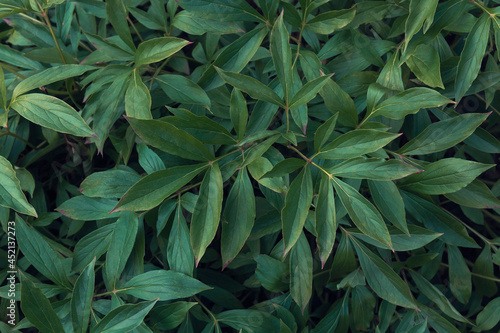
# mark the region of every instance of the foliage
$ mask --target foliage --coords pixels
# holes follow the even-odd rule
[[[14,221],[18,248],[15,260],[1,250],[0,279],[5,282],[12,264],[17,268],[18,319],[14,331],[67,332],[348,332],[445,332],[498,331],[500,318],[499,276],[500,256],[500,183],[495,162],[500,152],[499,132],[500,106],[500,13],[499,0],[406,0],[400,1],[244,0],[0,0],[0,164],[0,222],[5,233],[0,244],[7,246],[9,221]],[[7,285],[0,288],[2,320],[9,300]],[[12,328],[2,322],[1,331]]]

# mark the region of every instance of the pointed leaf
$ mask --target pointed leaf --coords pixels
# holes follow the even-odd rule
[[[467,304],[470,298],[472,291],[471,273],[465,261],[461,252],[457,246],[451,245],[447,245],[448,253],[449,271],[450,287],[452,294],[456,297],[458,301],[464,304]]]
[[[291,99],[289,107],[290,109],[299,107],[306,104],[316,96],[317,94],[323,87],[327,82],[330,79],[331,75],[324,75],[308,82],[303,86],[295,93]]]
[[[311,19],[306,23],[306,29],[319,34],[332,34],[334,31],[342,28],[351,22],[354,18],[356,10],[356,7],[351,7],[353,8],[322,13]]]
[[[313,271],[313,260],[309,244],[303,232],[302,231],[296,243],[290,251],[290,293],[292,297],[299,306],[303,313],[312,295]]]
[[[410,3],[409,14],[405,26],[405,49],[408,44],[413,36],[419,31],[424,23],[425,21],[424,32],[428,29],[433,20],[437,5],[438,5],[438,0],[430,0],[426,1],[420,0],[411,0]]]
[[[90,197],[113,198],[121,198],[131,186],[141,179],[135,172],[123,170],[107,170],[100,172],[95,172],[89,175],[80,185],[80,190],[85,196]]]
[[[169,97],[169,98],[178,103],[193,104],[200,104],[210,110],[211,104],[210,99],[204,90],[194,82],[184,76],[178,75],[168,74],[158,76],[156,79],[162,89]]]
[[[337,113],[331,117],[325,122],[321,125],[318,128],[315,133],[314,138],[314,144],[315,152],[319,152],[323,145],[329,140],[331,135],[333,134],[336,124],[338,116],[338,113]]]
[[[419,44],[406,61],[407,65],[420,81],[431,87],[445,89],[441,78],[440,63],[440,59],[439,54],[434,47],[434,46],[426,44]]]
[[[320,184],[316,206],[316,220],[317,242],[320,260],[323,267],[331,253],[335,240],[337,226],[335,202],[332,181],[329,177],[323,174]]]
[[[245,133],[246,128],[248,119],[248,111],[246,101],[242,93],[236,88],[234,88],[231,95],[230,106],[230,115],[233,126],[238,136],[238,140],[242,139]]]
[[[113,222],[89,233],[79,240],[74,249],[73,255],[72,268],[72,272],[78,272],[84,269],[93,259],[94,257],[98,258],[107,251],[115,226]]]
[[[293,83],[292,60],[291,48],[289,42],[289,34],[284,24],[283,17],[284,13],[283,11],[276,21],[272,29],[270,37],[270,50],[274,66],[284,94],[285,105],[290,105],[291,91]]]
[[[171,37],[159,37],[161,38],[156,38],[143,42],[139,45],[135,54],[135,59],[136,67],[146,64],[158,62],[174,54],[190,43],[190,42],[179,38]]]
[[[194,255],[191,246],[189,231],[180,205],[178,205],[174,215],[174,219],[168,240],[167,251],[167,257],[170,269],[177,272],[183,273],[189,276],[193,276],[194,260]]]
[[[73,329],[75,333],[86,333],[89,324],[92,300],[94,295],[95,273],[94,274],[95,257],[92,262],[87,266],[78,278],[75,283],[71,299],[71,310],[70,310]]]
[[[4,207],[11,208],[20,213],[38,217],[34,207],[27,201],[26,197],[22,191],[20,183],[10,162],[4,157],[0,155],[0,205]]]
[[[467,207],[482,209],[500,208],[500,201],[491,191],[484,183],[476,179],[468,185],[460,190],[456,192],[445,194],[445,197],[460,205]]]
[[[157,302],[157,300],[144,302],[134,304],[127,304],[121,305],[112,310],[93,327],[90,331],[92,333],[104,332],[115,333],[132,331],[140,325],[145,317]]]
[[[356,157],[358,158],[353,158],[325,170],[337,177],[378,180],[383,181],[395,180],[396,179],[403,178],[411,174],[421,172],[421,170],[399,160],[389,160],[374,158]]]
[[[385,217],[395,226],[407,234],[409,234],[408,227],[406,221],[406,215],[404,203],[397,187],[392,181],[375,181],[369,180],[368,184],[371,196],[373,201],[384,217]]]
[[[125,109],[127,116],[139,119],[152,119],[151,110],[151,98],[149,90],[143,82],[139,73],[137,67],[133,72],[128,84],[128,87],[125,94]]]

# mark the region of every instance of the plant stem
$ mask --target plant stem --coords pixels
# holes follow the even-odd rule
[[[9,135],[17,139],[18,139],[30,147],[30,148],[35,149],[37,148],[32,144],[23,138],[16,134],[12,132],[11,133],[8,129],[6,130],[0,130],[2,132],[3,132],[0,136],[7,135]]]

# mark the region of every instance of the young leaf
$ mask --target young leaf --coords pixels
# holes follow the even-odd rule
[[[139,119],[152,119],[151,110],[151,98],[150,93],[146,86],[143,82],[137,68],[133,70],[132,75],[129,81],[127,90],[125,94],[125,109],[127,116]]]
[[[248,111],[246,101],[242,93],[236,88],[234,88],[231,95],[230,106],[230,115],[232,123],[237,135],[239,141],[242,139],[245,133],[246,128],[248,119]]]
[[[27,201],[26,197],[22,191],[20,183],[10,162],[4,157],[0,155],[0,184],[3,184],[0,187],[0,205],[4,207],[11,208],[20,213],[38,217],[34,207]]]
[[[183,273],[189,276],[193,276],[194,260],[194,255],[191,246],[189,231],[180,204],[178,204],[175,212],[174,219],[168,240],[167,251],[167,257],[170,269],[177,272]]]
[[[190,42],[179,38],[171,37],[161,37],[148,40],[143,42],[139,45],[135,54],[135,63],[136,67],[147,64],[151,63],[158,62],[174,54],[190,43]]]
[[[363,196],[355,189],[351,186],[334,177],[333,179],[333,183],[335,190],[341,201],[355,225],[365,234],[373,238],[392,249],[392,242],[386,225],[383,219],[377,209]]]
[[[302,232],[312,200],[313,194],[313,187],[310,166],[306,165],[292,182],[285,198],[285,205],[281,213],[282,219],[282,229],[284,244],[284,256],[288,253],[297,241]]]
[[[236,88],[249,94],[252,98],[260,100],[280,106],[285,107],[283,101],[272,89],[265,85],[261,82],[249,76],[244,75],[233,72],[225,71],[221,69],[216,67],[216,69],[220,76],[226,83],[231,85]]]
[[[140,143],[136,144],[138,156],[138,161],[140,165],[146,173],[150,174],[154,172],[166,169],[165,164],[161,158],[160,158],[156,152],[149,148],[146,144]]]
[[[33,93],[20,96],[12,103],[11,107],[23,117],[34,123],[56,131],[77,136],[93,136],[95,135],[77,111],[63,101],[55,97],[42,94]]]
[[[181,273],[170,270],[155,270],[134,276],[133,278],[123,285],[123,289],[118,290],[118,292],[130,295],[145,300],[153,300],[158,299],[161,301],[166,301],[176,299],[189,297],[206,290],[210,289],[210,287],[193,278],[187,276]]]
[[[488,42],[488,38],[490,29],[490,16],[487,14],[483,14],[476,22],[470,31],[461,54],[457,69],[457,75],[455,81],[455,102],[458,103],[466,93],[478,75]]]
[[[305,28],[313,32],[320,34],[332,34],[334,31],[342,28],[348,24],[354,19],[356,11],[356,7],[351,7],[353,8],[322,13],[307,21]]]
[[[139,137],[141,137],[146,143],[170,154],[197,161],[209,161],[213,159],[213,155],[203,143],[186,132],[165,121],[157,120],[143,120],[132,118],[127,118],[130,124]]]
[[[190,227],[191,244],[193,249],[196,265],[197,266],[204,254],[208,246],[214,238],[218,228],[222,206],[223,196],[222,177],[218,163],[214,163],[207,172],[200,187],[199,196],[195,205]]]
[[[133,330],[140,325],[145,317],[157,302],[156,298],[154,301],[143,302],[135,304],[124,304],[119,306],[112,310],[94,326],[93,326],[89,333],[108,332],[128,332]]]
[[[133,185],[125,194],[113,209],[115,211],[129,210],[133,211],[148,210],[158,205],[167,197],[172,194],[193,179],[197,175],[207,168],[208,164],[197,164],[195,165],[174,167],[169,169],[156,171],[146,176]]]
[[[242,168],[239,172],[235,182],[229,192],[223,213],[223,217],[221,241],[221,252],[223,267],[226,267],[236,256],[240,251],[248,238],[254,224],[255,216],[255,197],[250,179],[247,172],[246,168]]]
[[[76,281],[71,298],[71,310],[70,310],[72,326],[75,333],[86,333],[89,324],[92,300],[94,295],[95,273],[94,274],[95,257],[90,264],[86,267]]]
[[[455,192],[463,188],[473,181],[476,177],[493,166],[476,162],[455,158],[446,158],[433,163],[429,164],[424,167],[424,172],[412,175],[401,181],[401,188],[423,194],[443,194]]]
[[[36,287],[34,283],[27,278],[24,274],[20,272],[21,296],[21,308],[24,315],[30,322],[34,326],[42,333],[53,333],[64,332],[64,329],[60,320],[53,308],[50,302],[40,289]]]
[[[289,42],[289,34],[284,24],[283,17],[284,13],[283,11],[276,21],[272,29],[270,37],[270,50],[274,66],[284,94],[285,104],[291,108],[291,101],[290,103],[293,82],[292,59],[291,48]]]
[[[333,187],[331,179],[327,176],[323,174],[320,184],[316,206],[316,220],[317,242],[320,260],[323,268],[334,246],[337,225],[335,204]]]
[[[290,251],[290,293],[292,297],[299,306],[303,313],[312,295],[313,271],[313,260],[309,244],[303,232],[302,231],[297,241]]]

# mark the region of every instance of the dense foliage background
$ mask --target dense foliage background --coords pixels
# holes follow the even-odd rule
[[[498,0],[325,1],[229,0],[0,0],[0,221],[2,226],[0,327],[1,331],[80,332],[365,332],[498,332],[500,318],[499,270],[500,262],[500,185],[498,174],[500,95],[500,9]],[[7,323],[11,301],[9,275],[16,268],[16,326]]]

